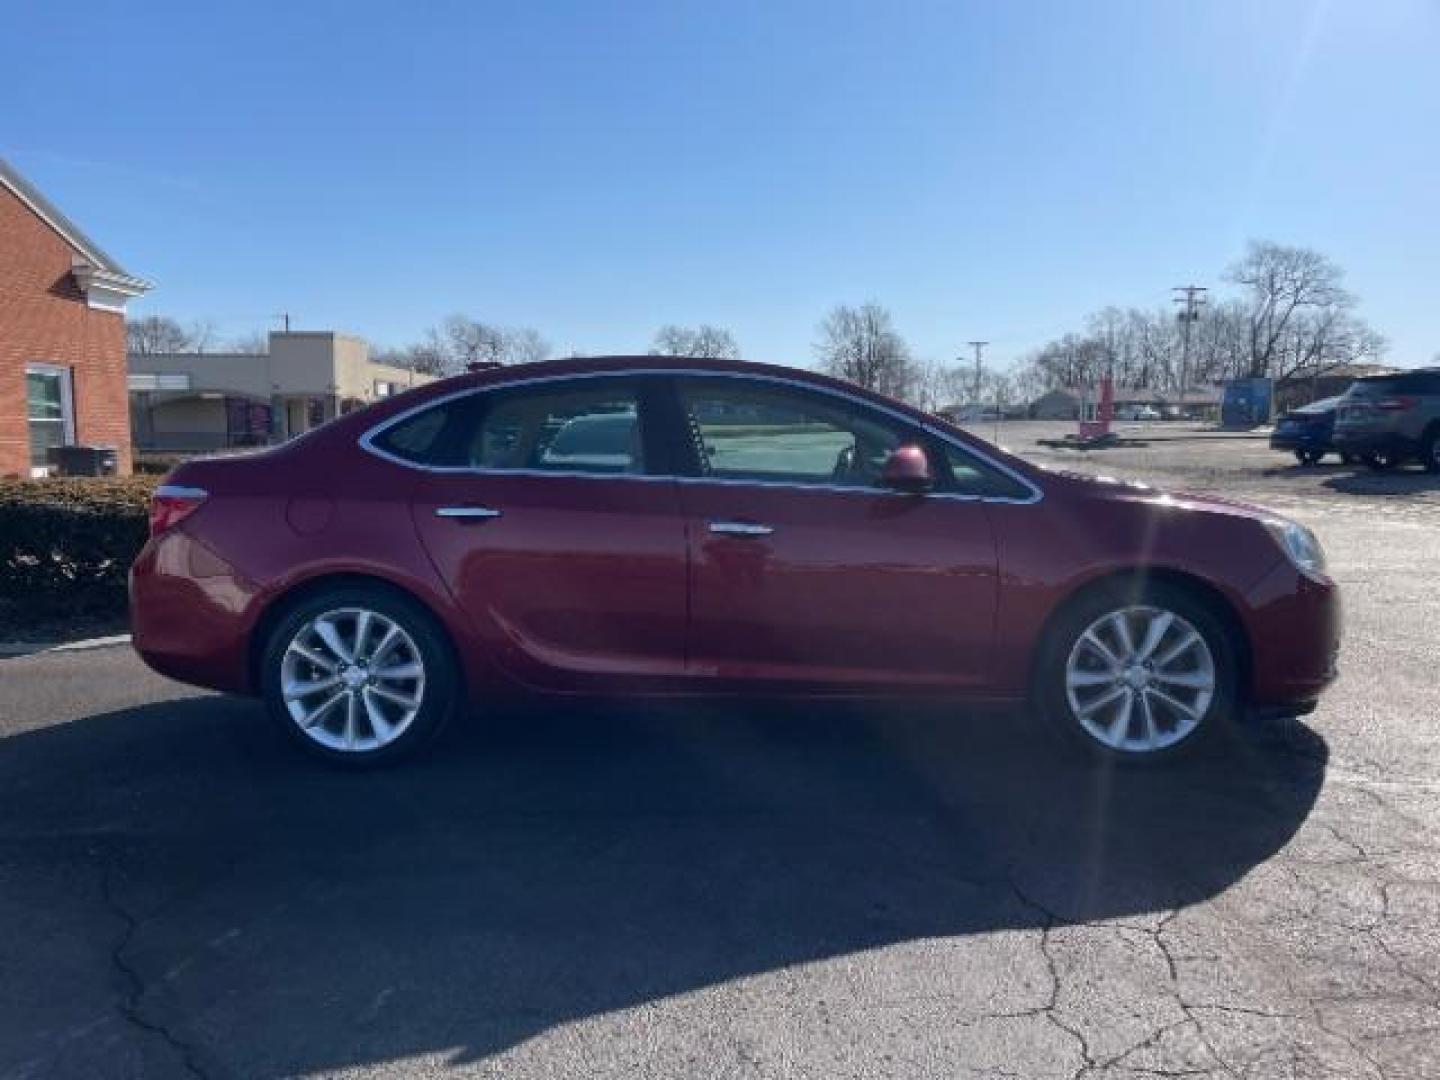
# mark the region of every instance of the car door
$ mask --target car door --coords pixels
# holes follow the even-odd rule
[[[998,590],[995,544],[984,501],[958,488],[945,452],[932,436],[873,406],[830,392],[751,376],[677,376],[675,402],[693,446],[680,494],[691,537],[689,666],[695,675],[725,682],[760,682],[838,690],[889,687],[980,687],[986,682],[994,631]],[[943,490],[927,494],[906,494],[881,487],[880,472],[890,451],[911,441],[925,448]]]
[[[561,690],[601,687],[619,680],[630,688],[683,675],[686,619],[686,542],[675,480],[660,460],[666,450],[651,434],[650,391],[641,377],[607,376],[543,381],[480,392],[440,407],[445,415],[394,428],[374,444],[381,452],[404,452],[407,437],[424,444],[427,462],[413,492],[412,511],[420,539],[439,573],[486,642],[490,656],[507,674],[529,685]]]

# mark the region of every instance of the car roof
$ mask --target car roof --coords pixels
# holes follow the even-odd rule
[[[853,383],[811,370],[762,362],[713,358],[618,354],[592,357],[575,357],[493,367],[440,379],[390,399],[404,408],[416,407],[426,401],[473,389],[495,388],[531,380],[615,373],[715,373],[759,376],[812,385],[871,402],[882,407],[905,413],[918,422],[934,423],[936,418],[905,403],[868,390]]]

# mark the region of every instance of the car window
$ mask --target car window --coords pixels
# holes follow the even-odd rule
[[[530,387],[491,394],[478,419],[461,438],[464,463],[475,468],[625,474],[645,472],[639,403],[633,384],[611,380],[599,380],[583,385],[570,384],[553,387]]]
[[[609,474],[637,474],[645,471],[639,404],[634,384],[623,380],[587,380],[577,383],[507,389],[470,394],[441,403],[402,420],[379,433],[372,442],[381,451],[422,467],[512,469]]]
[[[680,379],[680,395],[702,475],[720,479],[863,487],[877,487],[887,456],[906,439],[903,429],[862,408],[820,395],[736,379]]]
[[[1432,372],[1412,372],[1394,376],[1374,377],[1359,380],[1350,387],[1350,395],[1356,397],[1380,397],[1390,395],[1427,395],[1440,394],[1440,374]]]
[[[951,475],[948,489],[956,493],[975,497],[1026,500],[1033,494],[1025,485],[960,448],[946,442],[944,446],[944,456]]]
[[[384,430],[373,440],[375,446],[389,454],[418,465],[435,466],[459,463],[446,460],[444,437],[455,410],[453,402],[432,407],[399,422]]]

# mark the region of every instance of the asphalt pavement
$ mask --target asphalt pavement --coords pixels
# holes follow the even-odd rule
[[[0,1077],[476,1075],[502,1077],[839,1077],[1440,1076],[1440,529],[1440,487],[1417,472],[1382,482],[1348,469],[1292,470],[1255,441],[1174,443],[1055,461],[1263,499],[1318,528],[1345,593],[1347,628],[1340,683],[1306,722],[1241,730],[1196,767],[1120,775],[1079,770],[1022,717],[931,707],[572,704],[475,716],[430,756],[398,770],[346,776],[296,756],[251,702],[191,691],[147,672],[126,646],[0,659]]]

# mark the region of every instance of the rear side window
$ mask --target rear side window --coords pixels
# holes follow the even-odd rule
[[[373,438],[375,449],[421,467],[610,474],[638,474],[646,471],[638,393],[635,383],[617,378],[479,392],[441,403],[396,423]]]
[[[499,470],[529,470],[607,474],[637,474],[645,471],[639,402],[633,385],[611,381],[587,385],[518,391],[498,395],[463,442],[466,463],[472,467]]]

